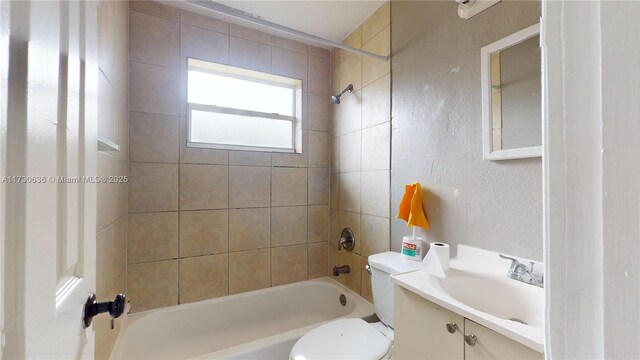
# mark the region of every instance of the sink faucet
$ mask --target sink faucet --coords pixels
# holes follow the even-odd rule
[[[502,258],[507,259],[512,261],[509,269],[507,273],[507,277],[522,282],[540,287],[544,287],[544,279],[542,275],[537,275],[533,272],[534,264],[536,264],[532,261],[530,262],[531,266],[528,270],[525,264],[520,263],[517,259],[503,255],[504,254],[498,254]]]

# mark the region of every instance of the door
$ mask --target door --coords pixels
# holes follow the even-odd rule
[[[496,359],[503,359],[507,360],[516,359],[535,359],[540,360],[544,359],[544,354],[535,351],[494,331],[465,318],[464,322],[465,336],[475,336],[472,341],[465,338],[464,350],[465,360]]]
[[[2,357],[11,358],[92,358],[94,350],[94,337],[91,329],[85,329],[82,323],[83,305],[89,294],[95,291],[95,248],[96,186],[89,177],[96,174],[97,128],[96,2],[26,1],[1,1],[0,6],[0,92],[1,114],[0,122],[1,186],[0,196],[2,255]]]
[[[464,318],[427,300],[408,290],[396,285],[395,290],[395,337],[393,358],[398,359],[464,359],[463,335]]]

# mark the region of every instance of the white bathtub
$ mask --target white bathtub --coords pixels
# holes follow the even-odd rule
[[[374,313],[373,305],[329,277],[258,290],[225,297],[127,315],[123,320],[122,327],[112,353],[112,359],[172,359],[201,358],[257,358],[266,359],[287,358],[289,351],[297,339],[311,329],[325,322],[342,317],[368,317]],[[342,306],[339,300],[341,293],[347,297],[346,305]]]

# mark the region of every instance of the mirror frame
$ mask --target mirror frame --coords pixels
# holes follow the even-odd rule
[[[542,145],[538,146],[493,151],[491,95],[491,62],[490,58],[492,53],[503,50],[526,40],[540,34],[540,24],[538,23],[512,34],[493,43],[481,48],[481,78],[483,141],[483,156],[484,160],[500,160],[539,157],[542,157]],[[542,115],[540,125],[542,128]]]

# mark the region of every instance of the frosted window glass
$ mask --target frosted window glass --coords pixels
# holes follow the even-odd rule
[[[266,113],[271,113],[289,116],[293,116],[294,89],[292,88],[251,81],[204,72],[189,70],[188,75],[188,102],[192,103],[247,110]]]
[[[190,142],[227,145],[278,148],[290,149],[293,148],[293,122],[285,120],[279,120],[211,112],[196,110],[191,110],[191,117]]]

